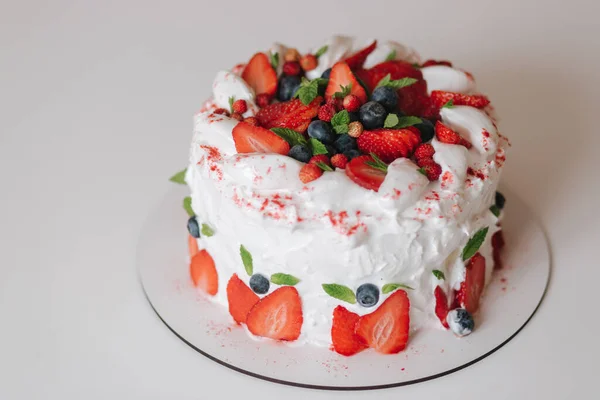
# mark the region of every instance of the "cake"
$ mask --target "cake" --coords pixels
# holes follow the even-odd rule
[[[327,347],[346,357],[371,348],[386,355],[403,351],[413,334],[420,329],[445,329],[459,337],[472,332],[483,291],[501,262],[503,240],[500,222],[505,197],[496,192],[509,141],[499,133],[489,98],[478,93],[473,76],[445,61],[421,61],[416,51],[392,41],[362,43],[351,37],[335,36],[303,56],[294,48],[275,43],[269,50],[254,54],[247,63],[218,72],[212,86],[212,96],[194,117],[194,131],[188,168],[171,179],[189,185],[192,194],[184,202],[191,216],[188,222],[191,283],[232,317],[231,322],[255,338]]]

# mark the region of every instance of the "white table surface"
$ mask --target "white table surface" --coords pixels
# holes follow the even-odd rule
[[[600,27],[596,2],[579,0],[564,1],[508,0],[381,2],[372,1],[218,2],[91,1],[17,2],[0,1],[0,253],[0,399],[307,399],[406,399],[593,398],[597,383],[600,319],[597,315],[599,262],[600,138],[596,110],[600,104]],[[444,378],[412,386],[375,392],[339,393],[312,391],[266,383],[228,370],[197,354],[167,330],[150,309],[140,290],[134,267],[136,244],[142,222],[168,189],[168,176],[186,165],[192,115],[207,95],[216,70],[247,59],[256,49],[264,49],[275,39],[305,48],[336,32],[401,40],[419,49],[424,58],[450,59],[474,73],[482,90],[490,96],[502,118],[501,127],[513,143],[503,179],[526,200],[545,226],[552,246],[553,276],[547,297],[532,321],[512,342],[482,362]]]

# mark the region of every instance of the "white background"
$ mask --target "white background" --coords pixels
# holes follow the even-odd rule
[[[0,328],[0,399],[278,399],[417,399],[592,398],[597,384],[600,327],[598,309],[600,170],[600,128],[596,124],[600,95],[600,26],[596,1],[477,0],[403,1],[221,1],[205,2],[101,1],[0,2]],[[305,49],[336,32],[368,37],[396,39],[418,48],[424,58],[450,59],[475,74],[481,90],[489,95],[502,118],[500,128],[513,142],[503,179],[512,189],[520,193],[545,226],[553,249],[553,275],[547,298],[533,320],[512,342],[484,361],[450,376],[413,386],[376,392],[348,393],[317,392],[266,383],[225,369],[194,352],[165,328],[143,298],[134,269],[136,244],[142,222],[168,189],[167,177],[186,165],[192,115],[207,95],[216,70],[228,67],[277,40]]]

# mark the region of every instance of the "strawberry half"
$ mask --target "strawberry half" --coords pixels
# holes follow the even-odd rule
[[[436,301],[435,306],[435,313],[444,327],[447,328],[449,327],[446,319],[449,310],[447,297],[445,293],[441,287],[437,286],[434,291],[435,301]]]
[[[356,327],[360,319],[360,316],[347,310],[347,309],[342,306],[338,306],[334,309],[333,316],[333,322],[331,332],[332,342],[334,351],[342,355],[349,356],[353,355],[367,348],[366,342],[359,336],[355,334]]]
[[[367,155],[355,157],[347,164],[345,170],[347,176],[358,185],[371,190],[378,191],[386,176],[386,172],[375,168],[365,163],[372,162],[373,158]]]
[[[210,295],[216,295],[218,291],[218,276],[214,261],[212,257],[206,250],[200,250],[192,259],[190,265],[190,274],[193,284],[198,288]]]
[[[247,84],[254,89],[256,95],[265,94],[272,96],[276,93],[277,87],[277,76],[276,72],[272,67],[267,55],[263,53],[256,53],[250,60],[246,66],[242,74],[242,77]]]
[[[377,45],[376,39],[372,44],[360,50],[344,60],[350,69],[354,70],[362,68],[367,58],[375,49]]]
[[[278,340],[292,341],[297,339],[300,334],[303,321],[302,306],[300,297],[296,289],[291,286],[284,286],[276,290],[258,302],[251,310],[247,317],[246,322],[248,328],[250,332],[257,336],[265,337]]]
[[[259,302],[260,298],[240,279],[237,274],[233,274],[228,283],[226,288],[230,315],[231,315],[238,324],[245,323],[247,318],[248,314],[255,304]]]
[[[198,242],[197,244],[197,239],[192,236],[193,235],[188,234],[188,248],[190,259],[192,259],[199,251]]]
[[[370,131],[365,131],[358,137],[357,142],[358,148],[364,153],[368,154],[373,153],[386,163],[390,163],[396,159],[402,157],[410,157],[421,142],[420,134],[410,129],[378,129]]]
[[[406,346],[408,340],[410,320],[409,316],[410,302],[405,291],[398,290],[392,294],[380,305],[378,309],[371,313],[361,317],[357,325],[356,334],[363,338],[369,346],[373,348],[378,352],[385,354],[393,354],[402,351]]]
[[[367,101],[367,97],[365,89],[360,84],[354,75],[347,63],[343,62],[338,62],[333,66],[331,71],[328,85],[326,89],[325,96],[326,100],[330,100],[336,92],[341,92],[343,87],[351,85],[350,93],[358,98],[363,105]]]
[[[490,104],[490,100],[486,96],[480,95],[467,95],[459,93],[450,92],[435,90],[431,94],[431,98],[432,102],[436,107],[440,108],[449,101],[452,100],[454,106],[460,105],[469,106],[477,108],[483,108]]]
[[[480,253],[476,253],[469,261],[466,267],[466,273],[465,280],[461,285],[459,292],[456,294],[455,305],[464,307],[469,313],[473,314],[478,310],[480,298],[485,285],[485,258]]]
[[[439,121],[437,121],[435,125],[435,130],[436,136],[439,141],[443,143],[450,144],[461,144],[461,136],[450,128]]]
[[[284,155],[287,155],[290,149],[289,143],[268,129],[251,125],[245,122],[239,122],[232,131],[233,138],[237,152],[240,153],[276,153]]]
[[[304,105],[299,99],[295,99],[285,102],[271,104],[259,110],[255,117],[257,118],[261,126],[268,129],[276,127],[282,127],[292,129],[301,133],[306,131],[312,119],[317,116],[320,105],[322,101],[322,97],[318,96],[309,105]]]

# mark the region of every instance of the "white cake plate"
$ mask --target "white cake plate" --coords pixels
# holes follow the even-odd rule
[[[386,388],[417,383],[443,376],[471,365],[490,355],[510,341],[529,322],[544,296],[550,273],[549,249],[545,235],[527,207],[515,196],[508,192],[504,225],[506,242],[504,257],[505,267],[495,274],[492,282],[486,291],[481,310],[476,319],[476,330],[468,337],[459,340],[448,331],[433,329],[423,330],[412,336],[405,351],[395,355],[380,355],[370,349],[352,357],[343,357],[327,349],[310,346],[295,347],[272,341],[257,341],[250,338],[243,328],[234,324],[226,308],[209,302],[193,288],[188,274],[186,216],[181,206],[183,197],[188,193],[183,186],[172,189],[161,204],[150,216],[142,232],[138,246],[137,261],[141,282],[147,298],[157,315],[174,334],[198,352],[218,363],[239,372],[268,381],[303,387],[336,390],[360,390]]]

